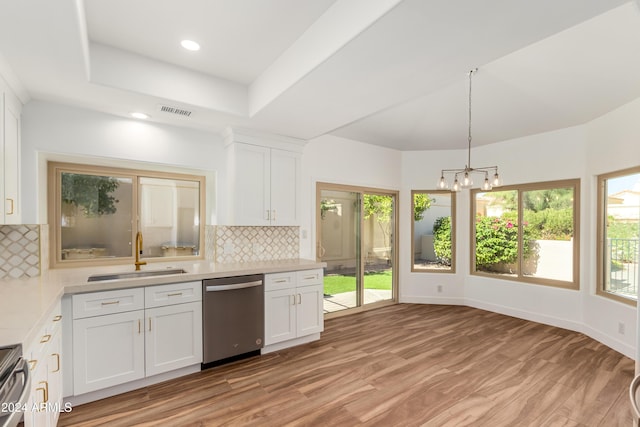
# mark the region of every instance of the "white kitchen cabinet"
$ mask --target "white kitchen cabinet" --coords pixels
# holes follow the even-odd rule
[[[144,310],[142,310],[78,319],[73,321],[74,394],[77,395],[144,378],[144,331],[142,323],[144,318]]]
[[[198,281],[165,285],[153,286],[145,288],[145,348],[146,352],[145,369],[146,376],[155,375],[202,362],[202,283]]]
[[[202,328],[201,281],[73,295],[72,300],[74,317],[73,326],[74,387],[73,394],[79,395],[200,363],[202,359]]]
[[[227,139],[227,151],[229,179],[230,208],[228,222],[231,225],[254,226],[259,225],[271,225],[294,226],[300,224],[300,188],[301,146],[294,143],[282,144],[259,138],[246,138],[233,132]]]
[[[324,328],[323,317],[323,277],[321,269],[265,275],[265,346],[271,345],[322,332]]]
[[[20,139],[21,103],[0,77],[0,164],[3,168],[0,172],[0,198],[2,202],[0,210],[0,224],[17,224],[21,223],[19,197],[20,153]]]
[[[60,325],[62,317],[59,304],[49,316],[37,335],[36,339],[23,353],[28,360],[31,376],[31,386],[30,395],[24,415],[24,423],[26,427],[43,427],[56,426],[60,411],[65,409],[62,403],[62,334]]]

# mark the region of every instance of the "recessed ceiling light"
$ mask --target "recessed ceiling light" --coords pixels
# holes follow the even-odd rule
[[[192,51],[196,51],[200,50],[200,46],[197,42],[190,40],[182,40],[181,43],[182,47],[188,50]]]
[[[139,112],[133,112],[132,111],[131,116],[138,119],[148,119],[150,116],[147,114]]]

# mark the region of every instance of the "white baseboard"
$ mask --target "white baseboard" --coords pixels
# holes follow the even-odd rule
[[[584,325],[582,323],[560,318],[554,316],[550,316],[524,310],[515,309],[511,307],[481,301],[472,299],[465,299],[466,303],[468,306],[493,312],[519,318],[562,328],[578,332],[583,332]]]
[[[610,335],[604,333],[587,325],[583,325],[583,333],[588,336],[607,346],[632,359],[635,360],[636,355],[635,352],[635,348],[610,336]]]
[[[635,360],[635,348],[621,341],[616,339],[605,333],[583,323],[557,317],[546,315],[525,310],[521,310],[510,307],[467,298],[452,297],[417,296],[405,295],[400,297],[400,303],[407,303],[437,305],[462,305],[489,311],[535,322],[583,333],[588,336],[624,355]]]
[[[261,349],[261,354],[266,354],[287,348],[315,341],[320,339],[320,333],[317,333],[306,336],[282,342],[273,344],[266,346]]]
[[[76,396],[70,396],[64,397],[64,403],[70,403],[72,407],[95,401],[127,392],[169,380],[177,378],[200,371],[202,366],[198,364],[165,373],[122,384],[104,389],[91,392]]]
[[[432,304],[433,305],[466,305],[465,299],[460,297],[432,297],[404,295],[399,297],[400,303]]]

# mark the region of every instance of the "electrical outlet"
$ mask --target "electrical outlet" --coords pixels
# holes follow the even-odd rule
[[[443,289],[442,285],[437,285],[437,291],[438,293],[442,293]]]
[[[618,325],[618,333],[622,335],[626,334],[625,333],[625,324],[623,322],[619,322]]]

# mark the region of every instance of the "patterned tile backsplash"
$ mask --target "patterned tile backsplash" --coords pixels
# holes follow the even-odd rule
[[[40,275],[40,268],[41,262],[40,251],[41,247],[40,234],[42,226],[38,225],[0,225],[0,279],[11,279],[35,277]]]
[[[299,257],[299,227],[283,227],[255,226],[251,227],[229,226],[205,226],[205,259],[219,263],[237,263],[259,261],[294,259]],[[0,225],[0,279],[14,279],[40,276],[41,269],[47,269],[49,263],[48,259],[49,229],[47,225]]]
[[[214,261],[218,263],[237,263],[259,261],[294,259],[299,257],[299,227],[252,226],[248,227],[236,226],[215,226],[215,256]]]

